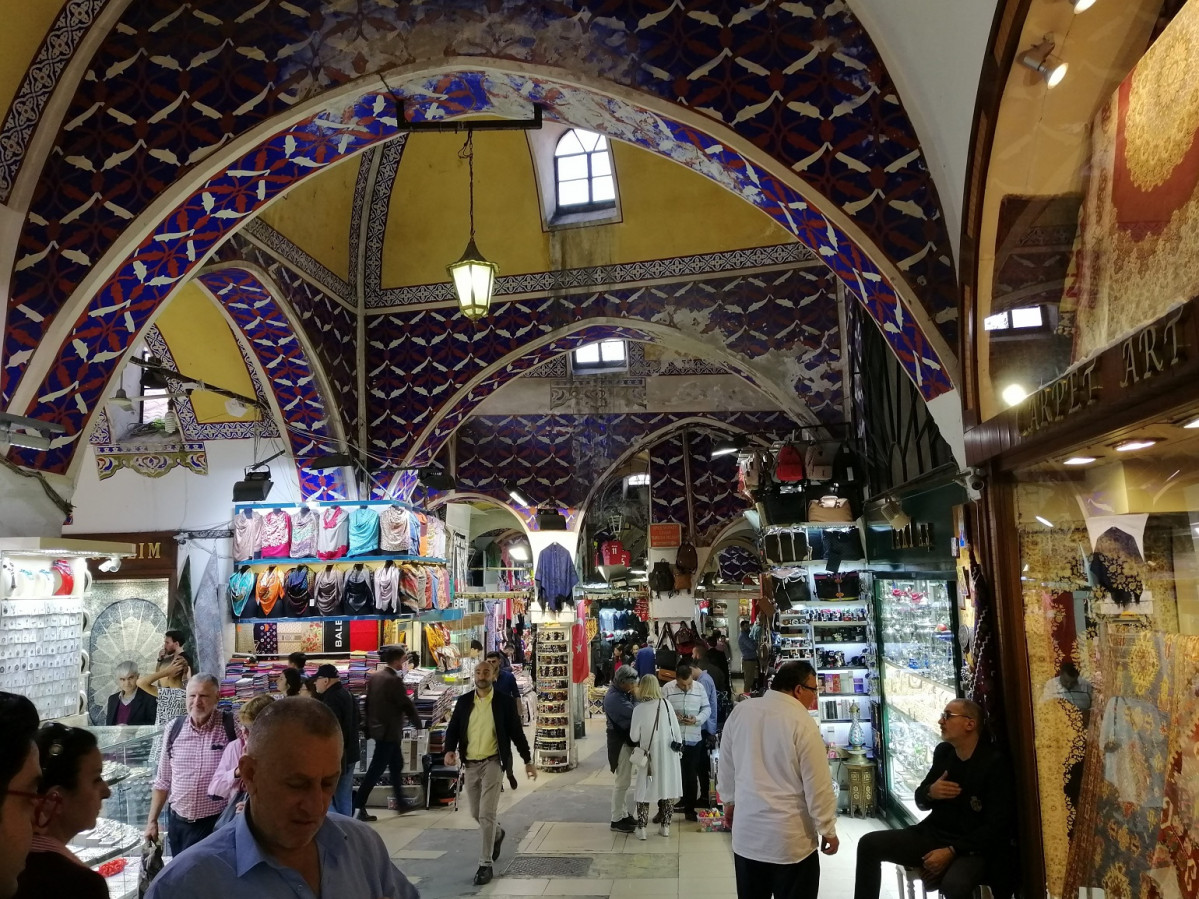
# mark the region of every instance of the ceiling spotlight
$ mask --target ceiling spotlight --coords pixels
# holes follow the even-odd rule
[[[557,508],[550,507],[541,509],[537,513],[537,522],[538,530],[543,531],[560,530],[564,531],[568,529],[568,524],[566,519]]]
[[[1096,0],[1069,0],[1073,8],[1075,14],[1079,14],[1091,8],[1095,4]]]
[[[533,505],[514,481],[510,481],[503,485],[509,496],[517,505],[528,508]]]
[[[98,567],[100,571],[108,573],[115,573],[121,568],[121,559],[116,556],[112,556],[99,564]]]
[[[1053,523],[1045,518],[1039,515],[1035,516],[1037,521],[1046,527],[1050,528],[1054,527]]]
[[[318,455],[307,460],[301,460],[299,464],[310,470],[320,470],[353,466],[355,462],[354,458],[345,452],[336,452]]]
[[[233,486],[233,502],[260,502],[266,499],[273,485],[270,470],[247,470],[242,481],[236,482]]]
[[[744,435],[736,435],[736,436],[724,439],[714,445],[709,457],[714,459],[722,456],[735,454],[748,445],[748,438]]]
[[[1067,72],[1068,64],[1052,54],[1055,45],[1052,37],[1046,37],[1041,43],[1024,52],[1019,58],[1019,62],[1026,67],[1038,73],[1045,81],[1048,87],[1052,88],[1061,83]]]
[[[32,434],[10,429],[0,429],[0,444],[8,444],[15,447],[44,451],[51,449],[51,440],[47,437],[37,434]]]
[[[911,519],[904,511],[900,501],[892,497],[888,497],[883,502],[880,508],[880,512],[893,530],[901,530],[906,527],[911,523]]]
[[[1181,427],[1188,429],[1194,429],[1199,428],[1199,416],[1189,421]]]
[[[1009,408],[1020,404],[1028,395],[1024,388],[1018,384],[1012,384],[1005,387],[1001,394],[1002,398]]]
[[[1091,464],[1096,461],[1096,457],[1086,456],[1075,456],[1064,460],[1063,464],[1065,465],[1078,466]]]
[[[1119,444],[1114,447],[1117,452],[1128,452],[1135,451],[1151,447],[1160,442],[1156,439],[1147,438],[1139,439],[1127,440]]]
[[[440,468],[426,467],[418,470],[418,479],[426,488],[439,491],[448,491],[455,490],[457,486],[455,478]]]

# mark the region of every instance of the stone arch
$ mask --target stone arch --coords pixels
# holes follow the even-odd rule
[[[107,385],[113,363],[176,283],[187,277],[237,224],[313,172],[395,134],[397,112],[393,90],[358,91],[321,97],[333,108],[295,121],[223,166],[207,166],[210,176],[181,177],[154,208],[167,208],[175,198],[182,202],[155,223],[127,256],[108,243],[104,256],[118,261],[101,269],[81,250],[65,255],[45,237],[26,233],[18,263],[5,340],[4,399],[9,406],[66,426],[68,436],[44,454],[19,454],[31,465],[55,472],[68,468],[76,441]],[[737,135],[713,136],[729,129],[697,114],[664,108],[660,113],[590,88],[505,72],[471,71],[410,78],[398,91],[421,104],[436,102],[444,116],[489,112],[522,115],[531,101],[545,105],[549,116],[575,125],[581,107],[602,110],[606,134],[636,141],[697,169],[757,204],[819,253],[876,320],[902,363],[927,400],[952,392],[952,356],[946,340],[931,327],[931,318],[900,297],[898,266],[885,261],[886,273],[862,247],[870,244],[836,223],[846,217],[835,209],[826,215],[806,197],[803,180],[757,150],[736,151]],[[243,137],[230,145],[250,146],[255,137]],[[37,347],[42,345],[37,365],[27,372]]]

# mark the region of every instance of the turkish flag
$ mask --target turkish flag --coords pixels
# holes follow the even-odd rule
[[[587,679],[590,673],[589,646],[586,636],[586,627],[584,622],[578,621],[573,625],[572,632],[573,655],[572,678],[573,683],[577,684],[584,683]]]

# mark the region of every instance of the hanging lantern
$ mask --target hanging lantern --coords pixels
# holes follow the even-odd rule
[[[456,263],[446,266],[461,310],[466,317],[473,321],[483,318],[488,312],[498,268],[496,264],[486,260],[479,251],[475,242],[473,179],[473,132],[468,131],[465,144],[459,155],[468,161],[468,178],[470,237],[464,254]]]

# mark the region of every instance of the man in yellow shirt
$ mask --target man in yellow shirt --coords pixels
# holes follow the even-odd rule
[[[487,884],[493,878],[492,863],[499,857],[505,833],[495,820],[503,776],[512,777],[512,743],[516,746],[525,764],[527,778],[536,780],[536,772],[514,699],[494,690],[493,685],[497,672],[493,662],[483,661],[476,666],[474,679],[476,690],[458,699],[446,733],[445,764],[452,767],[458,764],[460,753],[463,763],[465,784],[471,816],[479,823],[482,847],[479,866],[474,878],[475,885]]]

